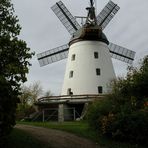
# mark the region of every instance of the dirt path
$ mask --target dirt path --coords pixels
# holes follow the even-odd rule
[[[23,130],[29,133],[34,137],[40,141],[44,143],[50,148],[101,148],[98,145],[91,141],[87,139],[79,137],[70,133],[65,132],[57,130],[44,128],[42,127],[38,127],[26,125],[16,125],[16,128]]]

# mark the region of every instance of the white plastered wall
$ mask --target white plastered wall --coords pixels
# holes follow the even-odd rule
[[[108,92],[108,85],[111,80],[115,78],[115,75],[112,63],[111,58],[108,47],[104,42],[98,41],[82,41],[74,43],[70,46],[66,69],[63,86],[61,95],[67,95],[69,87],[74,95],[91,94],[98,94],[98,86],[102,86],[103,90],[103,94]],[[102,71],[100,75],[96,75],[96,68],[98,68]],[[98,52],[98,59],[94,59],[94,52]],[[73,77],[69,78],[70,71],[73,71]],[[70,60],[75,53],[75,59],[74,61]]]

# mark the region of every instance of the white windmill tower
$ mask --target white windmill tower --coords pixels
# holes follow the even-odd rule
[[[80,26],[76,20],[61,1],[58,2],[53,6],[51,8],[72,36],[72,37],[69,43],[64,45],[44,52],[37,55],[41,67],[42,66],[64,59],[68,57],[65,75],[62,91],[62,95],[72,94],[76,95],[97,94],[107,93],[108,89],[107,85],[111,79],[115,79],[115,75],[111,59],[111,57],[122,61],[131,64],[134,59],[135,52],[122,47],[112,43],[108,41],[105,35],[102,31],[107,25],[117,12],[119,10],[119,6],[110,1],[108,3],[100,13],[97,17],[95,14],[94,1],[90,0],[90,7],[86,8],[88,10],[88,14],[86,18],[86,22],[84,25]]]

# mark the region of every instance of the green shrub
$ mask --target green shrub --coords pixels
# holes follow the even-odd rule
[[[112,105],[115,103],[108,98],[104,98],[104,100],[94,102],[94,103],[90,105],[87,117],[89,124],[93,129],[98,131],[102,135],[116,140],[125,141],[131,142],[139,144],[148,144],[147,140],[148,134],[148,113],[145,109],[143,110],[134,111],[128,112],[130,111],[125,111],[128,106],[126,106],[127,104],[120,106],[116,106]],[[115,108],[117,107],[120,109],[119,110]]]
[[[87,117],[89,123],[92,128],[96,129],[100,129],[101,123],[99,122],[104,116],[108,115],[108,114],[112,109],[112,105],[111,107],[112,102],[109,100],[102,100],[98,101],[92,102],[94,103],[90,105],[88,110]]]
[[[124,141],[129,141],[135,143],[141,143],[147,145],[148,145],[148,92],[147,94],[148,86],[148,56],[146,56],[141,64],[141,68],[136,68],[130,67],[126,78],[120,78],[116,80],[112,81],[111,85],[112,89],[112,92],[101,100],[102,101],[96,101],[91,104],[89,108],[87,116],[89,124],[89,125],[103,135],[117,140]]]
[[[125,141],[129,141],[144,144],[148,144],[148,113],[144,111],[137,111],[135,112],[130,113],[132,114],[127,114],[123,115],[119,114],[118,115],[116,119],[112,124],[112,137],[115,139]]]

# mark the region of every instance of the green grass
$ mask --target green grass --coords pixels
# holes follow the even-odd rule
[[[94,141],[97,141],[97,137],[95,132],[91,130],[86,122],[65,122],[61,123],[55,122],[43,122],[45,123],[41,122],[17,122],[20,124],[24,124],[28,125],[39,126],[47,128],[56,129],[69,132],[81,137],[84,137],[90,139]]]
[[[21,130],[17,129],[13,129],[13,130],[9,136],[8,137],[4,145],[4,146],[1,147],[6,148],[43,148],[42,145],[43,144],[36,139],[32,137],[32,136],[25,132]]]
[[[61,123],[55,122],[24,122],[17,122],[20,124],[24,124],[28,125],[39,126],[47,128],[56,129],[66,131],[74,134],[81,137],[87,138],[99,144],[101,147],[106,148],[145,148],[141,146],[139,146],[135,144],[126,143],[118,142],[111,140],[105,138],[100,135],[96,132],[90,129],[87,123],[88,122],[65,122]]]

